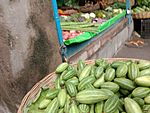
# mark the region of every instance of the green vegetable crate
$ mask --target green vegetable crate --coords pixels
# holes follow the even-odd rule
[[[55,71],[44,78],[35,85],[24,97],[18,110],[18,113],[150,113],[150,61],[142,60],[138,59],[120,58],[106,58],[102,59],[98,59],[85,61],[81,60],[78,61],[77,64],[73,64],[63,63],[58,66]]]

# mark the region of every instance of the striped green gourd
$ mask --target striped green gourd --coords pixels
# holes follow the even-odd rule
[[[78,90],[80,91],[84,89],[87,85],[88,84],[93,84],[95,81],[96,80],[94,76],[88,76],[86,77],[80,81],[79,85],[78,86]]]
[[[143,106],[145,102],[144,101],[142,98],[136,97],[132,99],[134,100],[141,106]]]
[[[40,110],[47,108],[48,104],[52,101],[49,99],[45,99],[41,101],[38,107]]]
[[[118,106],[118,110],[121,112],[125,111],[124,110],[124,100],[123,99],[119,99]]]
[[[141,76],[135,79],[135,83],[140,86],[150,87],[150,76]]]
[[[126,75],[128,71],[128,66],[125,64],[121,64],[123,65],[120,65],[117,67],[116,74],[117,77],[126,77]]]
[[[80,112],[81,113],[89,113],[90,109],[89,105],[83,104],[79,104],[78,108]]]
[[[127,97],[124,99],[125,103],[125,109],[127,113],[142,113],[142,111],[140,107],[137,102],[130,98]]]
[[[61,108],[63,108],[65,104],[67,97],[67,93],[65,89],[61,89],[59,92],[58,97],[58,101],[60,105]]]
[[[56,69],[56,73],[61,73],[67,69],[69,65],[69,64],[65,62],[65,63],[60,64]]]
[[[118,92],[119,88],[119,85],[113,82],[104,82],[101,86],[101,88],[108,89],[114,92],[114,93]]]
[[[116,108],[115,112],[112,113],[119,113],[119,110],[117,109]]]
[[[63,80],[67,80],[71,78],[77,74],[76,71],[77,70],[72,69],[71,70],[67,70],[69,71],[62,77]]]
[[[66,102],[64,108],[64,112],[67,113],[69,112],[71,100],[70,102],[70,96],[68,94],[67,96]]]
[[[53,99],[58,95],[59,91],[58,89],[51,89],[51,91],[50,89],[46,95],[46,98],[49,99]]]
[[[56,98],[54,98],[47,107],[46,112],[47,113],[57,113],[60,106],[59,105],[58,99]]]
[[[114,80],[115,76],[115,69],[111,68],[107,69],[106,70],[105,74],[106,72],[105,77],[105,81],[110,81]]]
[[[150,104],[150,94],[148,95],[144,98],[144,100],[146,104]]]
[[[134,80],[139,76],[139,68],[137,64],[135,63],[131,63],[128,67],[128,75],[129,79]]]
[[[107,100],[106,101],[104,105],[104,112],[107,113],[112,113],[116,111],[117,108],[118,110],[119,97],[116,95],[114,95]]]
[[[86,65],[84,61],[83,60],[79,60],[77,64],[77,68],[79,73],[80,74]]]
[[[104,77],[105,79],[105,73],[104,73],[99,77],[101,78],[99,78],[94,82],[93,86],[97,88],[99,88],[105,81]]]
[[[101,91],[105,92],[107,96],[108,95],[110,97],[114,95],[114,92],[110,91],[112,90],[102,88]]]
[[[59,90],[61,89],[60,81],[60,77],[56,77],[58,78],[55,80],[55,88]]]
[[[62,72],[59,78],[59,82],[61,86],[64,85],[65,81],[63,80],[63,76],[69,71],[66,70]]]
[[[67,80],[67,82],[70,82],[76,86],[78,86],[79,82],[78,78],[77,77],[73,77],[73,78]]]
[[[125,62],[123,61],[114,61],[111,65],[111,67],[116,68],[117,68],[121,65],[125,64]]]
[[[85,87],[85,89],[95,89],[95,87],[91,84],[87,84]]]
[[[76,96],[77,92],[76,86],[70,82],[66,82],[65,84],[68,94],[72,97]]]
[[[95,106],[96,105],[92,104],[90,106],[90,113],[95,113]]]
[[[73,102],[70,108],[69,113],[80,113],[78,108],[76,104],[74,103]]]
[[[95,113],[103,113],[104,107],[104,101],[100,101],[102,102],[96,103],[95,108]]]
[[[106,60],[102,59],[96,59],[95,61],[95,65],[102,67],[105,69],[106,69],[109,64]]]
[[[91,69],[90,75],[92,76],[96,76],[95,75],[96,71],[95,73],[97,67],[96,66],[92,66]]]
[[[75,70],[76,68],[72,65],[69,64],[68,69],[67,67],[67,71],[71,70]]]
[[[141,71],[140,72],[140,76],[150,76],[150,68],[146,69],[145,69]]]
[[[95,73],[95,77],[98,78],[103,74],[104,70],[104,68],[99,66],[99,67],[96,68]]]
[[[58,113],[64,113],[64,109],[62,108],[58,110]]]
[[[150,68],[150,61],[142,60],[140,60],[138,64],[139,69],[142,70]]]
[[[130,91],[125,89],[120,89],[119,91],[122,95],[127,96],[130,94]]]
[[[88,104],[93,104],[99,102],[103,100],[105,100],[109,98],[109,95],[107,93],[100,89],[87,89],[82,91],[81,91],[77,93],[76,98],[76,99],[79,103]]]
[[[146,113],[147,113],[148,110],[150,109],[150,104],[145,104],[144,106],[143,104],[142,110],[145,111],[147,112]]]
[[[133,61],[132,60],[129,60],[125,61],[125,63],[128,67]]]
[[[116,83],[123,89],[129,90],[130,91],[134,89],[135,87],[135,83],[132,81],[128,79],[124,78],[115,78],[114,81]]]
[[[90,65],[86,65],[88,66],[84,66],[86,67],[84,68],[79,76],[79,81],[80,81],[86,77],[90,75],[91,67],[93,66]]]
[[[135,88],[132,92],[132,96],[135,97],[143,98],[147,96],[150,92],[150,88],[144,87],[139,87]]]

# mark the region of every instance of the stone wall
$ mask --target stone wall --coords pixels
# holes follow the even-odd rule
[[[49,73],[53,71],[57,65],[61,62],[61,58],[59,52],[59,48],[55,24],[53,18],[53,13],[51,4],[50,0],[1,0],[0,3],[0,113],[15,113],[23,97],[30,89],[33,85]]]

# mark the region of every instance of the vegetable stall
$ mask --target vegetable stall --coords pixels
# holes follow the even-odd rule
[[[133,0],[129,1],[129,0],[126,2],[122,0],[114,1],[95,1],[88,1],[88,2],[83,0],[82,2],[79,0],[57,0],[57,2],[53,0],[54,17],[55,19],[58,33],[58,37],[61,48],[60,51],[64,60],[72,61],[70,58],[74,56],[84,49],[88,47],[85,46],[93,44],[93,40],[101,39],[102,35],[105,35],[109,31],[114,30],[114,27],[119,27],[116,25],[122,24],[122,26],[117,30],[118,29],[115,30],[116,34],[122,31],[127,26],[132,24],[130,5],[134,5],[134,4]],[[130,37],[131,36],[126,36],[125,40]],[[132,31],[132,27],[128,32]],[[111,32],[110,35],[114,35]],[[132,33],[127,33],[130,34]]]
[[[133,17],[136,18],[142,18],[140,19],[145,18],[150,18],[150,1],[148,0],[138,0],[137,2],[137,6],[136,7],[132,9],[133,13]]]
[[[116,3],[114,6],[115,7],[108,7],[104,10],[98,10],[88,13],[80,13],[72,14],[69,16],[61,16],[61,27],[63,31],[63,37],[65,45],[69,45],[75,43],[80,43],[91,38],[99,33],[103,32],[103,31],[109,27],[114,23],[121,17],[125,15],[125,11],[124,10],[119,8],[115,8]]]

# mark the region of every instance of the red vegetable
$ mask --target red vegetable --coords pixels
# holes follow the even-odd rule
[[[65,40],[71,39],[76,37],[77,36],[81,35],[83,32],[79,31],[72,30],[70,31],[63,31],[62,33],[64,41]]]

